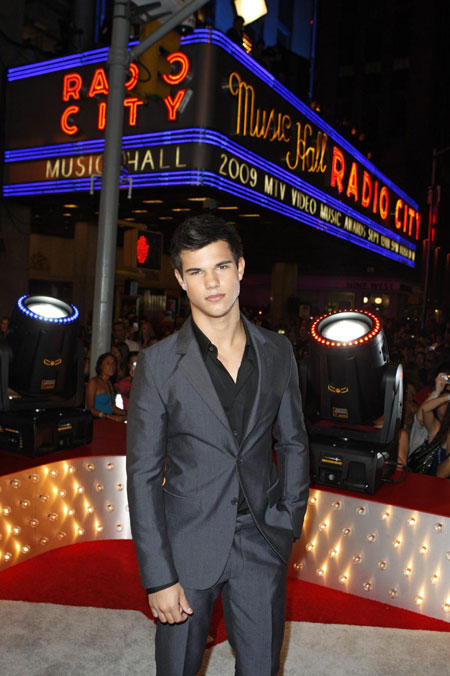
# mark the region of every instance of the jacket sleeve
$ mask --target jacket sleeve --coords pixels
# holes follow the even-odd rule
[[[295,538],[300,537],[307,504],[309,489],[309,453],[308,440],[304,422],[298,376],[298,370],[291,345],[287,343],[288,353],[287,358],[290,364],[289,373],[274,426],[273,431],[275,439],[275,450],[277,455],[278,469],[282,486],[282,504],[289,513]]]
[[[167,533],[162,486],[163,482],[167,441],[167,412],[151,371],[149,350],[139,355],[132,387],[128,411],[127,426],[127,488],[131,528],[139,565],[142,585],[147,588],[161,587],[169,584],[178,578]]]

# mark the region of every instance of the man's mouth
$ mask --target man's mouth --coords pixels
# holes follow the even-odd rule
[[[206,300],[210,302],[217,302],[221,300],[224,296],[224,294],[215,294],[206,297]]]

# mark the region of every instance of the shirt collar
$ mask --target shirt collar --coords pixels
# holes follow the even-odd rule
[[[191,315],[191,322],[195,337],[196,337],[202,357],[206,360],[210,347],[213,347],[217,355],[217,348],[212,343],[209,339],[200,329],[196,324]],[[252,345],[251,341],[245,322],[243,322],[243,326],[245,331],[246,337],[246,344],[245,351],[247,354],[251,354],[251,349]]]

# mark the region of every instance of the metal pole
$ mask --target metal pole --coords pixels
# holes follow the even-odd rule
[[[208,2],[208,0],[193,0],[166,20],[138,45],[130,51],[130,61],[134,60],[138,57],[150,47],[157,42],[170,31],[178,26],[186,19]]]
[[[207,0],[195,0],[186,5],[161,25],[139,45],[129,52],[128,48],[130,21],[130,0],[114,0],[111,46],[108,54],[109,74],[109,92],[107,102],[107,114],[98,228],[97,253],[94,297],[90,365],[90,376],[96,375],[95,366],[98,356],[111,348],[111,328],[113,312],[116,252],[117,226],[119,201],[119,188],[124,107],[123,108],[124,89],[129,63],[140,55],[207,2]]]
[[[108,56],[109,72],[108,80],[109,84],[102,177],[98,230],[94,299],[90,367],[90,375],[95,376],[95,366],[98,356],[111,348],[111,328],[113,311],[116,253],[117,226],[119,201],[119,185],[121,161],[121,146],[124,109],[123,105],[124,89],[128,67],[129,15],[129,0],[115,0],[114,7],[111,45]]]

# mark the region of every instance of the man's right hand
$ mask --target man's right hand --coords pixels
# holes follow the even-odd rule
[[[150,608],[155,619],[159,619],[162,623],[167,623],[172,624],[185,622],[189,614],[192,615],[193,611],[190,607],[185,595],[184,590],[180,584],[176,584],[154,593],[148,594],[148,600]]]

